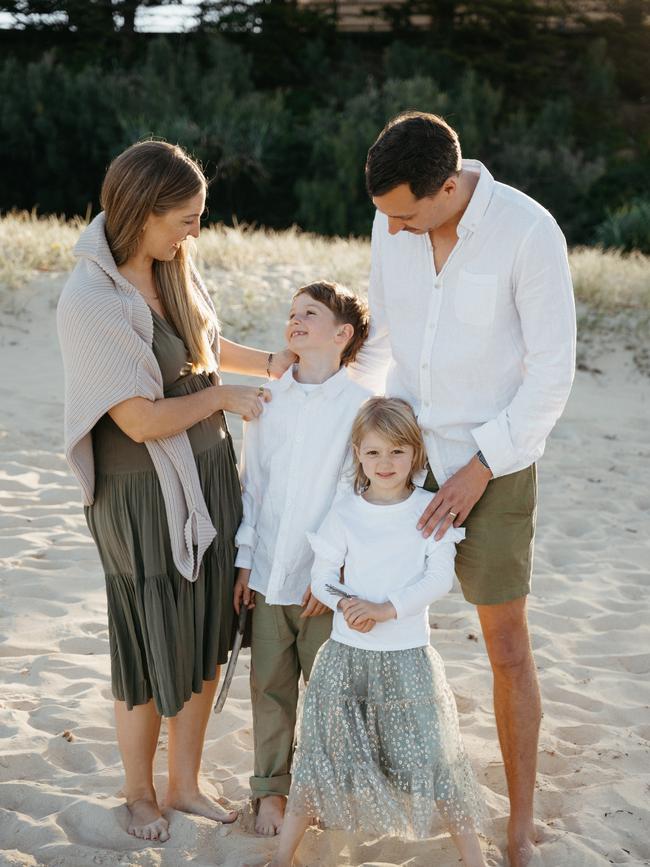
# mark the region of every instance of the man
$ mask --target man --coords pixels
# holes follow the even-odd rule
[[[377,210],[373,228],[370,290],[371,336],[356,365],[356,376],[370,380],[387,367],[386,394],[406,398],[414,407],[425,438],[430,470],[424,487],[436,493],[418,525],[428,536],[439,523],[438,538],[451,526],[465,525],[468,538],[459,546],[456,567],[465,598],[476,605],[494,677],[495,714],[509,791],[508,849],[511,867],[526,867],[534,851],[533,799],[541,703],[526,619],[526,597],[530,589],[537,494],[535,462],[542,456],[547,437],[563,410],[571,388],[575,362],[575,308],[564,237],[550,213],[526,195],[494,180],[481,162],[461,159],[458,136],[440,117],[410,111],[391,120],[369,150],[366,167],[367,189]]]

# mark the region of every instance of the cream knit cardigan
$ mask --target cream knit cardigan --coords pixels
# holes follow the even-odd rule
[[[106,239],[104,214],[100,213],[83,232],[73,251],[79,260],[64,288],[57,307],[57,326],[63,358],[65,379],[65,455],[82,488],[85,506],[93,503],[95,485],[92,428],[110,408],[129,398],[142,397],[152,401],[164,398],[161,372],[152,349],[153,325],[151,311],[139,292],[119,273]],[[145,442],[159,479],[165,504],[174,562],[180,573],[191,582],[197,579],[203,554],[216,535],[202,492],[194,458],[187,434],[183,433]],[[192,268],[195,284],[212,308],[212,302],[196,271]],[[215,357],[219,358],[218,331],[213,346]],[[212,374],[213,382],[219,383],[218,374]]]

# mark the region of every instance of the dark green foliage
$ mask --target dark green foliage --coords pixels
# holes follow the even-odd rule
[[[319,233],[366,234],[373,212],[365,190],[363,169],[367,150],[389,117],[410,107],[442,114],[458,130],[464,154],[484,161],[497,179],[517,186],[551,209],[572,242],[644,243],[650,187],[650,120],[647,112],[650,30],[643,15],[647,0],[619,0],[605,27],[599,20],[581,22],[577,4],[566,0],[485,0],[470,4],[446,0],[412,0],[386,11],[394,26],[393,34],[342,35],[335,30],[331,13],[306,10],[291,0],[203,0],[196,32],[156,38],[130,31],[137,0],[108,3],[113,24],[98,23],[108,4],[103,0],[86,4],[86,24],[73,23],[77,0],[64,4],[18,1],[0,6],[68,8],[67,26],[54,22],[53,28],[0,33],[0,209],[29,208],[75,214],[97,207],[101,180],[109,160],[133,141],[151,135],[180,143],[201,160],[211,181],[210,219],[239,220],[280,227],[295,223]],[[414,31],[408,18],[411,13],[431,14],[431,30]],[[556,22],[571,13],[573,24],[565,29]]]
[[[4,206],[83,214],[90,205],[96,207],[101,179],[111,158],[138,139],[154,136],[181,143],[202,162],[209,177],[215,180],[209,206],[214,218],[229,219],[238,211],[232,190],[239,185],[251,198],[268,185],[270,174],[265,162],[273,153],[273,141],[286,124],[281,94],[267,94],[251,89],[249,77],[250,62],[239,49],[215,37],[206,48],[204,66],[192,48],[175,49],[165,39],[152,42],[140,66],[128,72],[104,71],[91,65],[77,72],[47,60],[22,66],[10,59],[0,66],[0,165],[0,203]]]
[[[596,232],[596,241],[604,247],[617,248],[627,251],[637,250],[650,255],[650,199],[637,199],[608,214],[607,218],[601,223]]]

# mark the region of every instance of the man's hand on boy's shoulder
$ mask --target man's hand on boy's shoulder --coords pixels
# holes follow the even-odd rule
[[[249,588],[249,582],[251,571],[250,569],[240,567],[237,572],[237,578],[234,586],[233,599],[234,608],[237,614],[239,614],[242,603],[249,609],[255,608],[255,592]]]
[[[323,614],[330,610],[327,606],[320,602],[311,592],[311,588],[309,586],[303,596],[301,604],[304,609],[300,616],[304,618],[316,616]]]

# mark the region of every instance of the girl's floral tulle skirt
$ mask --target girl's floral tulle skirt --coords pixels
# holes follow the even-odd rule
[[[364,832],[375,836],[392,835],[409,839],[426,838],[448,830],[461,834],[481,830],[486,820],[485,805],[460,736],[455,700],[446,681],[442,659],[431,646],[397,651],[373,651],[351,647],[330,639],[319,651],[305,696],[292,772],[292,785],[287,808],[289,812],[317,817],[323,827]]]

